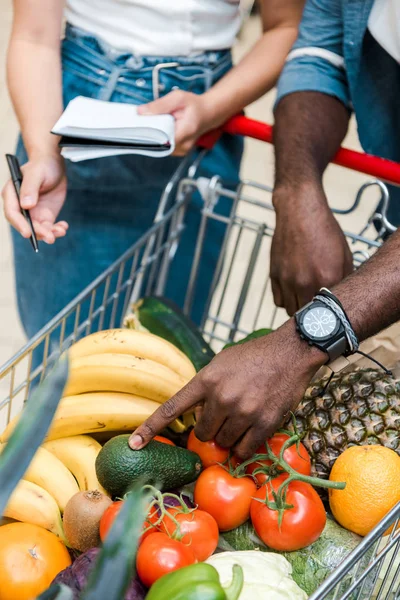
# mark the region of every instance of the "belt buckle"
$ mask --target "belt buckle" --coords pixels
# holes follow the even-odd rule
[[[179,62],[171,62],[169,63],[161,63],[157,65],[153,68],[152,77],[152,81],[153,95],[154,101],[160,97],[160,86],[159,75],[161,70],[167,68],[174,68],[179,66]]]

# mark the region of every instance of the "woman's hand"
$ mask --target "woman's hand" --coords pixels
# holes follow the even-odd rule
[[[175,119],[175,148],[174,155],[179,156],[184,156],[191,149],[202,134],[219,126],[221,123],[217,121],[213,114],[212,107],[208,101],[207,93],[200,95],[184,91],[178,90],[171,92],[165,96],[150,103],[138,107],[139,114],[146,115],[171,114]]]
[[[21,190],[21,206],[29,211],[37,238],[49,244],[53,244],[57,238],[64,237],[69,225],[64,221],[57,222],[57,217],[65,201],[67,186],[63,158],[57,154],[49,154],[32,159],[22,167],[23,179]],[[2,194],[4,205],[4,213],[6,218],[15,229],[20,232],[23,237],[29,238],[31,234],[30,227],[21,213],[18,201],[12,181],[10,179],[3,189]]]

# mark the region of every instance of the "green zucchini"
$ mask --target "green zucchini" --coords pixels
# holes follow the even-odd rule
[[[132,313],[126,317],[124,323],[125,327],[135,329],[144,329],[169,341],[181,350],[191,360],[197,371],[201,370],[205,366],[211,361],[215,354],[211,348],[203,338],[200,332],[196,326],[182,311],[176,304],[166,298],[151,296],[138,301],[132,308]]]
[[[272,329],[264,328],[265,329],[261,329],[254,331],[244,338],[236,342],[231,342],[225,345],[223,349],[245,343],[263,336],[267,335],[273,331]]]

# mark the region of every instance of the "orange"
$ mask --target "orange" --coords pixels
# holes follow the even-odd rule
[[[342,481],[346,482],[345,490],[329,490],[329,500],[332,513],[340,525],[349,530],[362,536],[367,535],[400,499],[400,458],[395,451],[379,445],[355,446],[346,449],[339,457],[334,464],[330,476],[331,481]]]
[[[50,584],[59,572],[63,570],[71,564],[71,559],[66,548],[56,535],[38,526],[24,523],[12,523],[0,527],[0,600],[31,600],[48,588]]]

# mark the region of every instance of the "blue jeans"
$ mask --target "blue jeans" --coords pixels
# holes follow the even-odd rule
[[[41,243],[39,255],[34,255],[29,243],[13,230],[14,255],[19,313],[27,336],[31,337],[40,329],[148,230],[152,223],[162,191],[182,159],[171,157],[159,159],[139,156],[121,156],[76,163],[67,162],[67,198],[59,218],[67,221],[70,227],[66,237],[58,240],[52,247]],[[162,95],[178,88],[200,94],[204,92],[231,68],[230,51],[209,52],[196,57],[140,57],[118,52],[86,32],[68,26],[62,46],[63,83],[64,105],[79,95],[110,101],[139,104],[153,100],[152,75],[154,66],[160,63],[179,62],[179,67],[161,69],[159,78]],[[193,197],[187,213],[185,230],[170,272],[167,295],[181,306],[186,291],[199,223],[200,197]],[[242,140],[236,137],[225,136],[203,160],[199,175],[208,176],[218,173],[227,185],[237,185],[243,147]],[[223,224],[215,222],[209,226],[192,316],[196,322],[200,320],[217,259],[224,231]],[[16,150],[21,163],[27,162],[27,156],[21,139]],[[222,211],[229,211],[227,205]]]

